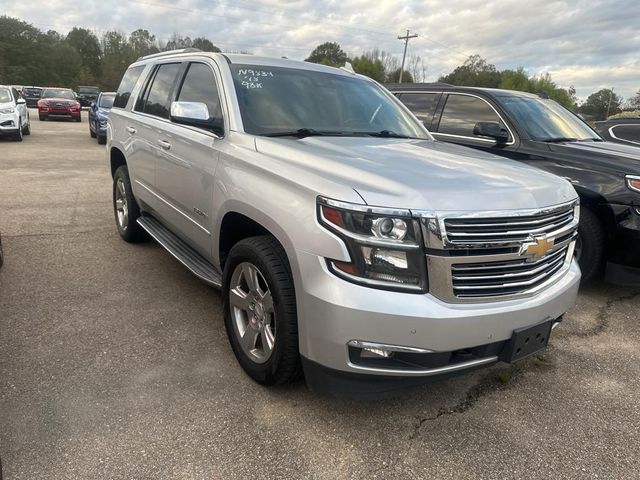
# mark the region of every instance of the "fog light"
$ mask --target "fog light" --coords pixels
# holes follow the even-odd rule
[[[387,358],[391,356],[392,352],[392,351],[388,350],[373,348],[363,348],[361,356],[367,356],[364,354],[371,354],[378,357],[382,357]]]

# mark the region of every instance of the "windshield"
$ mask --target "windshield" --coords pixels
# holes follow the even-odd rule
[[[45,89],[42,93],[41,98],[61,98],[75,100],[75,97],[72,90],[66,89]]]
[[[81,93],[85,93],[94,94],[98,92],[98,87],[94,87],[82,86],[83,87],[78,87],[78,92]]]
[[[115,93],[111,94],[102,94],[99,101],[99,107],[104,108],[112,108],[115,97]]]
[[[26,95],[33,96],[40,96],[40,94],[42,90],[38,88],[25,88],[24,91]]]
[[[8,89],[0,89],[0,103],[5,103],[12,102],[13,100],[10,93]]]
[[[230,65],[233,77],[245,132],[257,135],[284,135],[301,131],[305,134],[350,135],[373,135],[431,139],[428,133],[383,90],[374,83],[355,76],[320,72],[301,69],[250,65]]]
[[[565,140],[569,141],[594,140],[600,140],[599,135],[575,115],[554,101],[549,99],[516,96],[500,97],[505,108],[526,131],[532,140],[543,141]]]

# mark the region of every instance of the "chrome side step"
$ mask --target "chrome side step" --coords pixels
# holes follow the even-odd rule
[[[151,216],[142,216],[137,219],[137,223],[155,240],[195,275],[205,282],[215,287],[221,287],[222,283],[222,277],[219,271],[206,259],[169,230],[156,219]]]

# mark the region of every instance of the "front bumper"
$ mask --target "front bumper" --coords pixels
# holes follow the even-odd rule
[[[45,108],[39,107],[38,112],[40,117],[51,117],[72,118],[76,119],[81,117],[81,109],[74,110],[68,109]]]
[[[554,283],[531,297],[486,303],[446,303],[429,294],[414,294],[377,290],[350,283],[338,278],[328,270],[324,259],[302,251],[296,251],[302,289],[298,291],[300,350],[306,364],[315,364],[322,368],[344,373],[367,375],[371,377],[431,377],[433,372],[397,369],[364,368],[360,365],[355,365],[350,357],[348,343],[354,340],[414,348],[445,354],[476,348],[500,348],[500,344],[510,339],[514,330],[559,318],[574,304],[580,280],[580,271],[575,261],[571,262],[565,274]],[[468,364],[469,369],[498,361],[494,359],[485,363]],[[487,358],[497,356],[497,352],[487,351]]]
[[[12,136],[18,133],[19,129],[19,115],[16,113],[11,113],[7,114],[0,114],[0,136]]]

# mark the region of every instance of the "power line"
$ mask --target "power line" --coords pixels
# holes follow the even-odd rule
[[[401,66],[399,78],[399,83],[402,83],[402,80],[405,62],[407,49],[408,45],[408,42],[410,39],[418,37],[418,35],[414,33],[415,34],[410,35],[410,31],[407,28],[406,35],[404,36],[398,36],[397,38],[400,40],[404,40],[405,43],[404,48]]]

